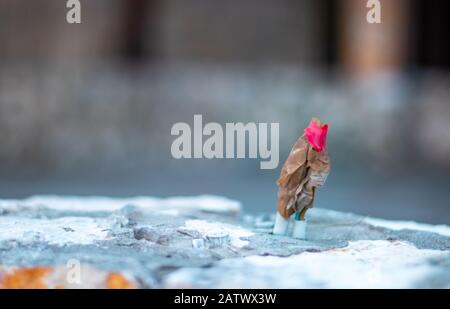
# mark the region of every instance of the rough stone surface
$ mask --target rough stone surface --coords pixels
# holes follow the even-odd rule
[[[8,276],[13,269],[40,267],[53,270],[46,283],[50,287],[101,287],[105,286],[153,288],[206,287],[229,288],[301,288],[354,287],[395,288],[450,287],[450,227],[434,226],[409,222],[405,223],[368,218],[356,215],[321,209],[313,209],[308,215],[307,240],[301,240],[270,234],[274,219],[272,214],[249,215],[241,212],[238,202],[219,197],[209,196],[164,199],[146,198],[121,199],[41,196],[23,200],[0,200],[0,284],[5,287]],[[78,261],[83,269],[80,283],[66,282],[69,262]]]

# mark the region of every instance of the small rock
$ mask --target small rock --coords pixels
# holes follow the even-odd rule
[[[128,226],[128,219],[120,214],[118,213],[114,213],[108,217],[108,220],[110,224],[110,232],[112,235],[119,234],[122,230],[123,229]]]
[[[136,206],[131,205],[127,205],[118,210],[111,214],[108,219],[110,223],[110,234],[114,236],[123,233],[125,228],[126,229],[137,225],[138,219],[143,215]]]
[[[226,233],[221,232],[217,232],[215,233],[211,233],[206,235],[205,237],[205,241],[208,247],[211,248],[218,248],[222,247],[226,245],[230,242],[230,238],[228,234]]]
[[[192,244],[193,248],[200,249],[206,249],[206,247],[204,239],[200,238],[201,239],[194,239],[192,240]]]
[[[184,235],[185,235],[189,236],[193,238],[200,238],[202,237],[201,233],[195,230],[191,230],[183,227],[181,227],[177,229],[178,232]]]
[[[156,230],[148,227],[142,227],[140,228],[135,228],[133,231],[135,239],[139,240],[144,239],[155,243],[162,244],[167,244],[170,239],[171,238],[167,235],[162,234]]]
[[[136,226],[138,222],[139,218],[141,218],[143,215],[139,208],[137,206],[129,204],[125,206],[120,209],[119,213],[123,216],[128,219],[127,225],[130,226]]]

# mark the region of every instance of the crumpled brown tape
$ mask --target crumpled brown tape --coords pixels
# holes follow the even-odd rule
[[[313,149],[303,134],[296,142],[282,168],[277,184],[279,186],[278,197],[278,211],[286,220],[296,211],[300,212],[304,208],[308,209],[314,207],[315,188],[323,185],[330,171],[331,166],[329,157],[326,149],[319,153]]]

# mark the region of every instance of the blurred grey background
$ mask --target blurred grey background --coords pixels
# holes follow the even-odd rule
[[[430,0],[382,0],[382,24],[367,24],[365,0],[243,0],[212,1],[208,0],[108,0],[82,1],[82,25],[66,24],[66,0],[0,0],[0,198],[20,198],[35,194],[97,194],[115,196],[150,195],[156,196],[217,194],[240,200],[247,212],[275,211],[277,188],[275,182],[288,152],[313,115],[330,124],[328,145],[334,167],[327,184],[319,191],[316,206],[386,218],[450,224],[450,88],[448,31],[450,6],[448,1]],[[174,137],[170,135],[170,127],[177,121],[193,123],[193,114],[202,114],[205,122],[280,122],[280,164],[277,170],[259,170],[259,160],[244,159],[226,160],[173,160],[169,150]]]

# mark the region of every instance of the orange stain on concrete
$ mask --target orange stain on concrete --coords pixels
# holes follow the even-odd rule
[[[0,286],[1,288],[10,289],[43,289],[48,288],[47,284],[44,281],[45,277],[52,272],[52,268],[40,267],[32,267],[30,268],[22,268],[16,269],[10,272],[5,273],[1,281]]]
[[[115,273],[110,273],[107,278],[106,285],[107,289],[131,289],[135,288],[134,284],[133,284],[123,276],[121,274]]]

